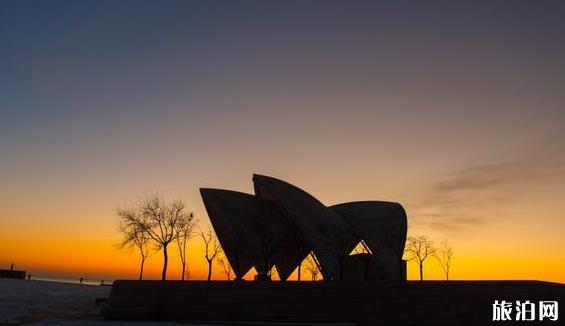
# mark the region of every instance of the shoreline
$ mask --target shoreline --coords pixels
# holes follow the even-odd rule
[[[57,277],[43,276],[33,277],[32,275],[31,279],[27,279],[25,280],[36,281],[50,282],[59,283],[84,285],[99,286],[111,286],[114,280],[105,280],[87,279],[83,279],[82,283],[80,282],[80,278],[74,279],[76,278],[65,278]],[[101,281],[104,281],[104,284],[101,284]]]
[[[111,287],[86,284],[34,279],[29,280],[11,279],[0,279],[0,300],[0,324],[15,324],[30,323],[48,320],[87,320],[92,321],[101,320],[99,308],[96,304],[97,299],[105,299],[109,297]]]

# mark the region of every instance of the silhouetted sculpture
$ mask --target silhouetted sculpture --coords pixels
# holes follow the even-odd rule
[[[351,278],[343,272],[357,270],[346,265],[356,264],[360,261],[348,258],[350,252],[362,241],[370,251],[370,257],[362,260],[368,267],[360,273],[371,279],[405,280],[405,270],[402,256],[406,239],[407,224],[405,211],[400,204],[391,202],[371,201],[345,203],[327,207],[305,191],[281,180],[263,175],[253,175],[255,195],[220,189],[200,189],[205,207],[228,260],[234,268],[234,272],[239,279],[253,267],[258,271],[258,279],[264,279],[275,265],[281,280],[286,280],[307,256],[312,252],[324,279],[346,279]]]

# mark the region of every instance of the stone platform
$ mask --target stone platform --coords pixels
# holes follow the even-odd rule
[[[379,281],[305,282],[279,282],[165,281],[115,281],[107,305],[102,312],[104,318],[118,320],[170,320],[190,322],[245,322],[259,324],[272,322],[287,323],[340,323],[356,325],[483,325],[491,323],[493,300],[505,300],[513,302],[517,300],[529,300],[536,303],[541,300],[564,302],[565,285],[561,284],[535,281],[433,281],[383,282]]]
[[[6,278],[21,279],[25,279],[26,275],[27,275],[26,271],[14,270],[10,270],[0,269],[0,278]]]

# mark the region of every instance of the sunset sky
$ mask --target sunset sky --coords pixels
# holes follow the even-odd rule
[[[447,238],[457,254],[450,279],[534,279],[565,282],[565,3],[560,1],[381,2],[349,1],[223,1],[3,1],[0,5],[0,268],[9,268],[11,263],[36,275],[115,279],[137,277],[138,255],[117,250],[116,208],[157,190],[168,198],[185,200],[205,229],[209,222],[197,189],[202,186],[253,192],[251,173],[273,175],[302,187],[328,205],[353,200],[384,200],[400,202],[408,212],[409,234],[426,234],[438,243]],[[200,241],[190,243],[189,266],[193,279],[206,276]],[[148,261],[147,276],[158,278],[162,254],[155,253]],[[443,276],[435,260],[426,263],[426,278],[439,279]],[[179,277],[180,262],[173,252],[169,277]],[[409,263],[409,279],[417,278],[417,266]]]

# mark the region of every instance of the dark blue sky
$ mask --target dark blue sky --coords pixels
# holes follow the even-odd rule
[[[337,147],[345,158],[362,156],[351,163],[338,161],[348,167],[382,164],[395,166],[394,161],[430,160],[422,163],[433,168],[444,164],[466,165],[478,161],[492,161],[563,149],[565,63],[564,59],[565,5],[560,1],[411,2],[345,1],[223,1],[3,1],[0,12],[0,145],[4,174],[18,175],[23,162],[38,162],[55,167],[84,165],[67,163],[70,156],[90,161],[104,157],[121,158],[120,162],[139,162],[148,150],[170,157],[170,161],[185,160],[175,148],[206,157],[202,162],[232,159],[234,147],[242,150],[242,164],[283,171],[294,163],[277,163],[287,157],[306,156],[315,166],[334,155]],[[390,163],[379,163],[381,152],[395,154]],[[196,166],[204,169],[208,162]]]
[[[100,238],[113,222],[116,202],[135,200],[141,193],[157,190],[187,199],[200,217],[205,215],[197,190],[201,186],[229,188],[250,192],[251,172],[275,175],[304,187],[327,204],[364,199],[398,200],[408,208],[412,230],[446,231],[460,228],[463,222],[479,228],[489,216],[511,216],[534,230],[538,219],[531,199],[543,204],[544,225],[562,225],[564,206],[551,200],[563,192],[564,173],[559,164],[565,156],[565,2],[559,1],[166,1],[0,1],[0,219],[3,231],[24,236],[28,230],[50,230]],[[511,240],[496,232],[481,239],[490,246],[500,238],[512,245],[524,239],[518,229]],[[545,235],[562,228],[539,229],[535,239],[553,239]],[[562,244],[539,242],[540,250],[557,247],[565,255]],[[460,248],[477,246],[470,238],[460,237]],[[79,226],[94,220],[100,222],[88,229]],[[514,206],[499,212],[510,201]]]

